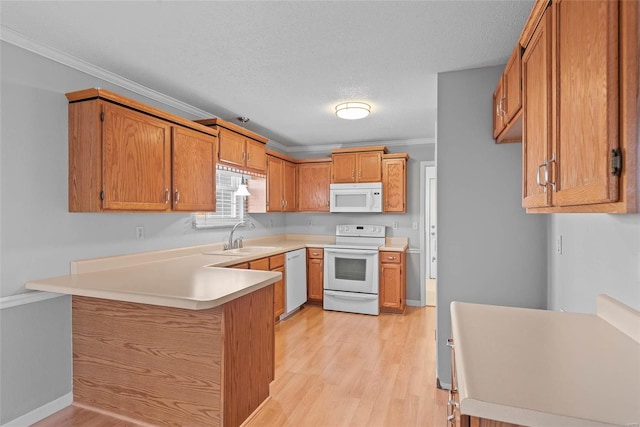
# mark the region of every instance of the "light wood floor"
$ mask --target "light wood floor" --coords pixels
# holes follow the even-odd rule
[[[445,427],[447,392],[436,388],[435,371],[435,307],[408,307],[405,315],[389,315],[372,316],[325,311],[315,306],[305,306],[300,312],[276,325],[276,379],[271,385],[271,399],[246,423],[246,427],[276,426],[281,427],[331,427],[335,426],[390,427],[402,426]],[[36,424],[37,427],[89,426],[93,427],[128,426],[132,424],[71,406]]]

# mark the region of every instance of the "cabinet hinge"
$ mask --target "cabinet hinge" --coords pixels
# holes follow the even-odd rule
[[[100,113],[100,120],[103,121],[104,121],[105,115],[103,111]]]
[[[101,191],[100,194],[100,200],[104,201],[105,197],[105,195],[104,191]]]
[[[612,175],[616,176],[620,176],[621,175],[622,165],[622,154],[620,148],[616,148],[618,149],[613,149],[611,152],[611,171]]]

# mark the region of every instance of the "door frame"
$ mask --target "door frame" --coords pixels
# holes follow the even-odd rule
[[[428,251],[428,242],[426,238],[426,231],[425,223],[428,213],[426,210],[426,175],[427,167],[436,167],[436,178],[437,176],[437,167],[435,161],[420,161],[420,222],[419,226],[420,240],[420,250],[421,254],[420,261],[420,293],[420,306],[422,307],[426,306],[426,299],[427,259],[426,255]]]

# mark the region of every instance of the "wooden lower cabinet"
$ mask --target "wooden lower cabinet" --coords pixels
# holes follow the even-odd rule
[[[472,416],[462,415],[460,417],[460,426],[463,427],[523,427],[516,424],[514,424],[482,418]]]
[[[406,297],[405,252],[380,252],[380,256],[379,260],[380,264],[379,287],[380,310],[383,312],[404,313],[406,306]]]
[[[324,263],[324,250],[321,248],[307,248],[307,302],[314,304],[322,304],[323,300],[323,285]]]
[[[274,380],[275,345],[273,313],[273,286],[268,286],[210,309],[192,310],[77,296],[72,297],[73,393],[74,403],[117,417],[127,417],[146,425],[176,425],[237,427],[269,397],[269,384]]]
[[[285,311],[285,278],[284,253],[269,257],[270,263],[270,270],[280,272],[282,273],[282,279],[274,284],[274,317],[276,321],[280,319],[279,318]]]

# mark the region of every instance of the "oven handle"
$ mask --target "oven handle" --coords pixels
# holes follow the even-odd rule
[[[325,246],[325,254],[328,253],[350,254],[359,255],[365,255],[374,254],[378,253],[378,250],[360,249],[350,249],[330,248],[326,248]]]
[[[341,299],[358,301],[367,300],[374,300],[378,299],[378,294],[373,294],[353,293],[353,296],[347,295],[343,292],[338,292],[330,290],[325,289],[324,291],[326,295],[332,296]]]

